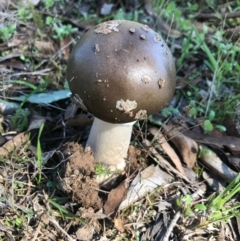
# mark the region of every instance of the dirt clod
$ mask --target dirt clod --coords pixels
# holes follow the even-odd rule
[[[92,154],[89,150],[85,149],[77,143],[70,142],[66,148],[67,156],[70,156],[68,163],[66,164],[64,177],[62,180],[63,185],[63,189],[70,195],[73,200],[77,202],[82,204],[86,208],[91,207],[95,209],[99,209],[103,206],[100,197],[99,199],[98,193],[99,185],[95,180],[95,176],[94,159]]]
[[[144,158],[144,153],[143,153],[137,148],[132,145],[129,146],[128,155],[128,160],[130,164],[129,163],[130,169],[130,173],[134,172],[134,171],[139,169],[143,167],[144,166],[142,162],[141,164],[139,161],[141,156],[142,157]]]

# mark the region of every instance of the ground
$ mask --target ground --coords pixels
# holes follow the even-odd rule
[[[55,241],[102,240],[136,240],[141,241],[161,240],[168,241],[197,240],[235,241],[240,240],[240,194],[240,59],[239,26],[240,22],[239,1],[226,2],[222,1],[172,1],[146,0],[126,1],[18,0],[2,0],[0,4],[0,193],[0,240],[23,241],[51,240]],[[83,106],[77,107],[71,99],[66,74],[66,68],[72,47],[85,31],[99,23],[115,19],[125,19],[140,22],[155,30],[166,42],[174,57],[176,66],[176,84],[175,93],[171,103],[161,111],[139,121],[134,125],[127,158],[127,168],[117,175],[116,181],[111,187],[101,186],[96,180],[99,173],[108,171],[97,166],[92,153],[85,146],[93,120],[93,114],[86,111]],[[163,87],[165,83],[161,81],[158,86]],[[95,46],[96,54],[99,46]]]
[[[70,194],[72,200],[78,203],[87,208],[91,207],[97,210],[102,207],[102,203],[100,198],[98,194],[99,186],[95,179],[95,172],[94,159],[92,154],[89,149],[89,151],[84,151],[83,147],[82,147],[77,143],[70,143],[66,146],[66,153],[70,160],[66,163],[65,172],[63,172],[63,176],[62,183],[64,191]]]

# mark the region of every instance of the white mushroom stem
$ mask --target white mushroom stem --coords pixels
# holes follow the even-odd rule
[[[124,124],[114,124],[105,122],[95,117],[87,142],[86,147],[90,147],[93,152],[94,157],[96,163],[100,163],[109,168],[113,171],[118,170],[124,170],[126,163],[127,154],[130,142],[133,124],[136,122],[132,122]]]

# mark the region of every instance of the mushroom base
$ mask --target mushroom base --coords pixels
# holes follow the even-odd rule
[[[100,163],[107,167],[112,171],[121,171],[125,169],[126,163],[127,154],[130,142],[131,137],[132,129],[134,122],[123,124],[114,124],[105,122],[95,117],[86,145],[86,147],[90,147],[93,153],[96,163]]]

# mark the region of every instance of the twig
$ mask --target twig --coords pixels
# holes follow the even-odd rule
[[[49,219],[55,227],[59,231],[63,234],[67,241],[76,241],[76,240],[71,238],[67,233],[59,224],[53,217],[48,214],[46,215],[50,218]]]
[[[47,69],[39,70],[40,71],[27,72],[15,73],[10,76],[16,76],[29,75],[33,76],[34,75],[49,75],[49,72],[53,69],[49,68],[45,68]]]
[[[2,62],[9,59],[16,58],[22,55],[19,53],[11,53],[13,54],[9,54],[3,57],[0,57],[0,62]]]
[[[170,234],[171,236],[172,231],[181,215],[180,211],[178,211],[175,215],[170,224],[162,240],[163,241],[168,241],[169,239]]]
[[[196,201],[200,198],[198,197],[202,197],[205,192],[200,188],[198,188],[196,192],[194,192],[191,196],[193,201]]]
[[[189,233],[185,234],[184,236],[184,240],[189,240],[194,236],[206,235],[206,231],[204,230],[198,230],[200,231],[196,231]]]
[[[59,50],[58,49],[57,53],[56,53],[51,57],[51,61],[52,60],[56,59],[59,54],[60,53],[65,49],[71,45],[73,43],[74,43],[75,40],[71,39],[73,40],[70,41]]]
[[[5,232],[9,239],[7,240],[11,241],[15,241],[14,237],[12,236],[11,232],[8,232],[10,231],[8,230],[13,231],[13,229],[9,227],[4,226],[0,221],[0,231]]]
[[[240,12],[231,12],[229,13],[202,13],[197,16],[198,19],[208,19],[213,18],[211,19],[215,18],[213,19],[232,18],[236,18],[240,17]]]
[[[34,231],[34,236],[32,240],[33,241],[37,240],[38,238],[38,234],[42,232],[40,231],[41,229],[41,222],[39,222],[38,226],[35,232]]]
[[[229,37],[233,39],[231,40],[237,41],[240,37],[240,26],[235,26],[237,27],[227,29],[225,32],[225,34]]]

